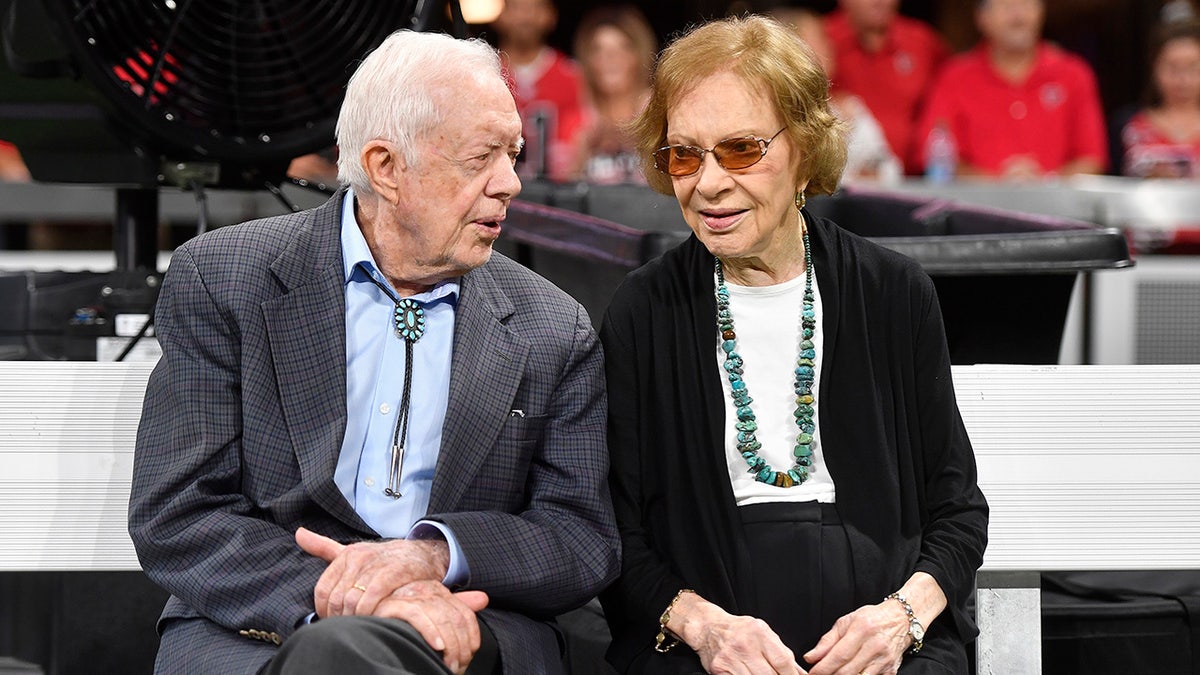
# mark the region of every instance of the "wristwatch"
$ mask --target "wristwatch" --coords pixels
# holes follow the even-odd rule
[[[915,654],[921,650],[925,634],[925,629],[918,619],[916,618],[911,606],[904,596],[897,591],[888,595],[885,599],[893,599],[901,603],[908,618],[909,622],[908,636],[914,641],[908,653]]]

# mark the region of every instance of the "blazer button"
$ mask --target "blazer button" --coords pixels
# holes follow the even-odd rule
[[[282,642],[282,638],[275,632],[268,632],[255,629],[245,629],[239,631],[239,634],[245,637],[272,643],[279,646]]]

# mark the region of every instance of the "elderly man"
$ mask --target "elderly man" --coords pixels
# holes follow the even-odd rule
[[[1091,68],[1080,58],[1041,39],[1045,8],[1043,0],[978,0],[975,19],[984,40],[974,49],[951,59],[935,83],[920,126],[920,138],[930,140],[920,152],[922,163],[930,162],[934,136],[950,134],[958,153],[957,173],[1022,180],[1051,176],[1102,172],[1107,164],[1107,134],[1096,81]]]
[[[164,354],[150,381],[137,442],[129,528],[146,574],[173,594],[160,619],[159,672],[255,673],[470,672],[539,673],[561,671],[559,639],[550,617],[584,603],[612,580],[618,569],[618,542],[606,486],[605,407],[600,350],[584,309],[552,285],[492,251],[509,203],[521,188],[512,163],[521,146],[521,123],[494,50],[482,42],[398,31],[363,62],[348,85],[337,128],[341,192],[317,209],[216,230],[182,246],[172,258],[157,309],[157,328]]]
[[[832,83],[836,94],[851,94],[861,99],[882,127],[893,154],[907,163],[912,155],[914,129],[920,107],[938,69],[951,52],[940,35],[923,22],[898,14],[899,0],[839,0],[837,9],[826,17],[826,29],[833,47],[837,71]],[[914,166],[907,166],[910,173],[918,169]]]

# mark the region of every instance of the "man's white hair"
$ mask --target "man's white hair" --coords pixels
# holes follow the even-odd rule
[[[366,144],[375,140],[385,140],[395,143],[409,165],[415,161],[415,141],[443,122],[448,111],[438,108],[443,99],[433,94],[440,88],[450,91],[463,79],[492,73],[502,78],[500,59],[495,49],[479,39],[459,40],[444,34],[400,30],[393,33],[361,63],[349,81],[335,130],[339,153],[337,164],[339,183],[351,186],[356,193],[363,195],[374,193],[361,162],[361,152]],[[456,113],[470,114],[469,110]]]

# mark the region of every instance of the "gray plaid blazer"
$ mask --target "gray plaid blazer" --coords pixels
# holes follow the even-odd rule
[[[172,594],[161,616],[158,672],[254,673],[313,608],[313,589],[326,564],[298,550],[292,535],[300,525],[343,542],[378,538],[346,501],[332,480],[346,424],[345,302],[340,230],[342,193],[319,208],[218,229],[181,246],[173,256],[156,308],[156,329],[164,354],[150,379],[138,432],[129,515],[129,529],[145,573]],[[470,564],[469,588],[487,591],[492,603],[480,616],[497,636],[506,674],[561,671],[559,640],[551,617],[588,601],[618,573],[619,544],[607,488],[606,411],[601,352],[585,311],[574,300],[534,273],[497,254],[487,264],[463,276],[455,328],[449,402],[428,517],[451,526]]]

